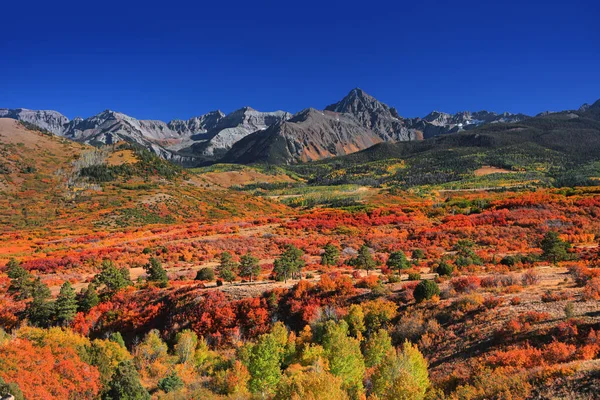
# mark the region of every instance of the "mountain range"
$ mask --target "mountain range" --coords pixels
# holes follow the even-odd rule
[[[80,118],[69,119],[57,111],[18,109],[0,109],[0,118],[10,118],[27,122],[73,141],[99,146],[125,141],[146,148],[163,158],[188,166],[211,162],[247,163],[262,162],[288,164],[325,159],[350,154],[370,147],[379,143],[418,141],[436,136],[468,130],[486,124],[519,122],[531,117],[524,114],[498,113],[485,111],[471,112],[467,111],[451,114],[434,111],[422,118],[402,118],[396,109],[381,102],[357,88],[350,91],[343,99],[320,110],[308,108],[293,115],[285,111],[261,112],[246,106],[227,115],[218,110],[187,120],[174,120],[167,123],[157,120],[140,120],[118,112],[107,110],[86,119]]]

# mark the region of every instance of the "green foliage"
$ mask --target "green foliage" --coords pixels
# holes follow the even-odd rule
[[[416,260],[420,260],[425,258],[425,252],[421,249],[416,249],[414,250],[413,251],[411,257],[412,258]]]
[[[166,393],[172,392],[180,389],[184,387],[184,383],[174,370],[165,377],[158,381],[157,387]]]
[[[353,261],[352,265],[365,270],[369,273],[371,269],[375,269],[376,263],[373,257],[369,248],[365,243],[359,249],[358,254]]]
[[[124,348],[126,347],[125,344],[124,340],[120,332],[112,332],[109,337],[109,341],[110,341],[119,345]]]
[[[47,285],[41,282],[41,280],[38,276],[33,283],[32,295],[32,299],[27,308],[27,316],[31,323],[36,326],[45,327],[49,326],[52,320],[52,317],[54,313],[54,304],[50,301],[51,297],[51,292]]]
[[[386,329],[380,329],[371,335],[365,344],[364,353],[365,365],[369,368],[379,365],[387,353],[394,350],[393,349],[391,338]]]
[[[215,274],[213,269],[209,267],[204,267],[199,270],[198,271],[196,275],[195,280],[204,281],[213,281],[215,278]]]
[[[65,325],[70,323],[74,319],[77,312],[77,304],[76,293],[69,281],[67,281],[61,286],[59,294],[55,302],[55,317],[57,321],[60,325]]]
[[[232,255],[228,252],[223,252],[220,256],[220,263],[217,270],[219,277],[225,281],[230,282],[234,281],[236,277],[236,272],[238,265],[233,259]]]
[[[410,268],[410,264],[403,251],[399,250],[400,251],[395,251],[391,253],[387,261],[386,265],[390,268],[395,270],[399,270],[406,269]]]
[[[412,272],[408,274],[408,280],[411,281],[416,281],[421,280],[421,274],[417,272]]]
[[[93,283],[104,286],[102,294],[109,298],[113,296],[118,291],[132,284],[130,277],[129,271],[127,267],[119,268],[110,260],[106,260],[102,262],[101,272],[94,277]]]
[[[19,387],[16,383],[9,383],[5,382],[1,376],[0,378],[0,399],[4,399],[11,395],[13,396],[15,400],[23,400],[25,399],[23,394]]]
[[[195,332],[187,329],[178,333],[176,339],[176,343],[174,347],[174,351],[178,358],[179,363],[185,364],[192,360],[198,343],[198,338]]]
[[[566,260],[569,258],[567,250],[571,247],[570,243],[564,241],[560,238],[558,232],[551,231],[546,233],[546,234],[540,243],[540,247],[543,252],[542,256],[545,260],[550,261],[556,264],[557,262]]]
[[[149,263],[144,266],[147,276],[147,281],[156,283],[160,287],[166,287],[168,284],[168,278],[167,273],[163,267],[159,259],[153,256],[149,261]]]
[[[97,293],[95,283],[89,283],[86,289],[82,289],[79,295],[78,300],[78,310],[87,313],[92,308],[100,303],[100,299]]]
[[[375,371],[372,377],[372,393],[381,399],[388,400],[424,400],[426,392],[430,385],[427,368],[428,364],[416,346],[407,341],[403,345],[402,351],[391,351],[386,354]]]
[[[239,275],[242,277],[250,277],[250,281],[252,282],[254,277],[261,273],[261,268],[259,264],[259,258],[255,257],[248,253],[242,256],[240,260],[239,269]]]
[[[121,361],[118,365],[112,379],[109,383],[106,391],[103,395],[103,400],[149,400],[151,397],[147,391],[140,382],[139,376],[133,364],[129,361]]]
[[[422,301],[431,299],[434,296],[439,295],[440,291],[438,284],[431,280],[424,280],[418,283],[413,292],[414,297],[417,302],[422,302]]]
[[[450,276],[452,275],[454,271],[454,267],[450,264],[444,261],[440,261],[438,265],[435,270],[440,276]]]
[[[8,262],[7,269],[7,274],[10,279],[10,284],[8,290],[9,293],[19,300],[23,300],[31,297],[33,289],[33,278],[30,273],[21,266],[20,263],[13,258]]]
[[[305,262],[303,259],[303,251],[292,245],[287,245],[284,251],[279,258],[275,260],[273,270],[278,280],[282,280],[286,281],[290,277],[294,277],[294,275],[300,273],[301,269],[305,266]]]
[[[322,344],[325,351],[325,355],[329,361],[330,371],[332,374],[341,378],[343,382],[343,387],[351,394],[353,398],[357,398],[363,391],[363,378],[365,371],[365,366],[363,357],[360,350],[360,341],[349,336],[348,325],[344,320],[337,323],[332,320],[325,322]]]
[[[98,164],[81,168],[79,171],[80,176],[88,179],[89,181],[98,183],[111,182],[120,177],[126,179],[136,176],[146,179],[152,176],[155,176],[171,180],[183,174],[182,168],[168,161],[164,160],[147,150],[138,148],[133,146],[121,146],[120,149],[128,149],[133,151],[138,161],[136,163],[116,165]]]
[[[246,365],[251,376],[249,383],[249,388],[252,393],[260,394],[264,397],[274,391],[281,377],[281,360],[283,349],[282,345],[273,334],[266,334],[259,337],[256,344],[250,345],[247,363]]]
[[[321,257],[321,264],[324,266],[332,266],[337,265],[340,256],[340,252],[337,246],[329,243],[324,246],[324,252]]]
[[[352,304],[349,308],[348,313],[345,318],[348,325],[348,329],[350,336],[362,340],[363,335],[366,329],[365,323],[365,319],[363,309],[360,305],[356,304]]]

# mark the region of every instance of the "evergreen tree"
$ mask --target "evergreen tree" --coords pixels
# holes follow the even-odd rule
[[[290,277],[294,277],[305,266],[305,262],[303,259],[303,251],[292,245],[288,245],[285,250],[278,259],[275,260],[273,270],[278,280],[282,280],[286,281]]]
[[[340,252],[338,248],[334,245],[329,243],[324,246],[324,252],[321,258],[321,264],[324,266],[332,266],[337,265],[340,257]]]
[[[376,264],[375,260],[374,260],[370,250],[364,243],[360,248],[357,256],[354,263],[356,267],[366,270],[368,275],[373,268],[375,268]]]
[[[27,309],[27,315],[30,322],[34,325],[42,327],[46,327],[50,324],[54,311],[54,304],[50,301],[51,293],[47,285],[41,282],[41,278],[37,277],[33,284],[32,295],[32,300]]]
[[[163,267],[159,259],[153,256],[149,261],[149,263],[144,266],[144,268],[147,274],[147,281],[156,283],[160,287],[166,287],[168,283],[168,278],[167,273]]]
[[[220,263],[217,269],[218,276],[222,279],[227,282],[231,282],[235,280],[236,276],[236,271],[238,267],[237,263],[233,260],[233,256],[228,252],[223,252],[220,256]]]
[[[157,387],[166,393],[169,393],[180,389],[184,387],[184,383],[174,370],[164,378],[158,381]]]
[[[122,361],[119,364],[114,374],[112,379],[109,383],[106,391],[103,396],[103,400],[149,400],[151,397],[147,391],[140,382],[139,375],[131,361]]]
[[[120,290],[132,284],[128,268],[124,267],[119,269],[115,266],[113,262],[109,260],[105,260],[102,264],[102,271],[94,277],[94,283],[100,285],[104,285],[104,289],[102,293],[108,297],[110,297]]]
[[[79,294],[78,303],[78,310],[86,313],[90,311],[90,309],[99,304],[100,300],[98,295],[96,291],[96,286],[92,283],[90,283],[85,290],[83,288]]]
[[[66,281],[61,287],[60,291],[55,303],[55,317],[57,321],[60,325],[65,325],[69,323],[74,319],[77,312],[77,304],[76,293],[69,281]]]
[[[551,261],[555,264],[560,261],[568,260],[568,255],[567,251],[571,246],[569,243],[562,240],[557,232],[552,231],[546,233],[546,234],[540,243],[540,246],[543,251],[543,258],[549,261]]]
[[[259,259],[255,257],[248,253],[242,256],[240,260],[239,271],[239,275],[243,277],[250,277],[250,281],[252,282],[254,276],[260,274],[261,269],[259,263]]]
[[[404,252],[400,250],[401,251],[396,251],[391,253],[387,261],[386,265],[390,268],[396,270],[401,270],[410,268],[410,264]]]
[[[31,297],[33,288],[33,278],[30,273],[21,266],[13,257],[7,264],[7,274],[10,279],[10,284],[8,290],[10,294],[14,295],[17,300],[23,300]]]
[[[415,260],[420,260],[425,258],[425,252],[421,249],[416,249],[412,251],[412,253],[411,258]]]
[[[414,299],[418,302],[422,302],[422,301],[431,299],[434,295],[439,295],[440,291],[439,287],[434,281],[428,280],[424,280],[419,282],[415,288],[413,292]]]

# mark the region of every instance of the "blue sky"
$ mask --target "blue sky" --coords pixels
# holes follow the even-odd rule
[[[217,108],[229,112],[246,105],[265,111],[280,109],[296,112],[307,107],[321,108],[342,98],[350,90],[357,86],[398,110],[403,117],[422,116],[434,109],[451,112],[480,109],[530,113],[571,108],[600,99],[600,6],[593,0],[561,2],[542,1],[313,1],[194,1],[139,2],[121,1],[56,1],[3,2],[0,29],[0,107],[43,109],[56,109],[69,117],[88,116],[109,108],[140,118],[169,120],[199,115]]]

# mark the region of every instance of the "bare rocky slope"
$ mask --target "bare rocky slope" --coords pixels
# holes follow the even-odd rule
[[[78,142],[99,146],[124,141],[141,146],[166,159],[188,166],[217,161],[241,163],[264,162],[291,163],[329,158],[352,153],[381,142],[389,143],[420,140],[431,137],[470,129],[484,124],[520,121],[529,117],[523,114],[497,113],[484,111],[449,114],[435,111],[422,118],[402,118],[395,109],[381,102],[357,88],[352,90],[340,101],[326,107],[324,111],[306,109],[294,115],[283,111],[261,112],[248,107],[237,110],[227,115],[218,110],[187,120],[174,120],[167,123],[157,120],[140,120],[119,112],[107,110],[86,119],[78,118],[71,120],[58,112],[48,110],[0,109],[0,117],[16,119],[36,125],[53,133]]]

